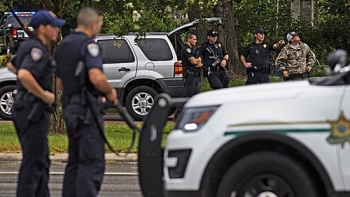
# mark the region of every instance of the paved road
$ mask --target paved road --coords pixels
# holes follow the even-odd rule
[[[133,154],[126,157],[117,157],[112,154],[106,154],[106,170],[104,180],[99,197],[142,197],[138,181],[137,170],[137,163],[136,159],[137,155]],[[15,193],[17,181],[18,169],[20,164],[21,154],[6,154],[0,153],[0,197],[11,197],[15,196]],[[60,154],[51,157],[50,179],[49,186],[51,194],[51,197],[61,197],[62,181],[64,173],[64,168],[66,164],[66,154]]]

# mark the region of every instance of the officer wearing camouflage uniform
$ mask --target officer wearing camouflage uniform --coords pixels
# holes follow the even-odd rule
[[[204,67],[204,77],[207,77],[211,88],[215,90],[216,89],[226,88],[228,85],[229,79],[225,76],[224,69],[227,65],[228,60],[229,56],[225,48],[222,43],[217,41],[218,32],[213,30],[207,31],[207,42],[202,43],[198,48],[199,54],[203,57]],[[219,60],[215,60],[214,56],[218,56]]]
[[[276,66],[280,72],[282,72],[284,77],[284,81],[299,80],[307,78],[310,76],[310,72],[314,64],[316,59],[315,54],[311,50],[308,45],[300,41],[299,34],[295,32],[291,32],[287,34],[288,44],[282,48],[276,60]]]
[[[52,89],[52,67],[50,54],[47,46],[50,41],[56,41],[60,28],[66,21],[62,19],[58,19],[51,11],[45,10],[39,10],[32,18],[29,25],[34,28],[34,35],[21,44],[14,59],[8,64],[8,68],[13,72],[17,74],[17,91],[12,110],[12,116],[18,137],[21,145],[23,156],[18,176],[17,189],[17,197],[50,197],[49,187],[48,189],[50,163],[49,156],[48,135],[50,123],[50,109],[55,101],[55,95]]]

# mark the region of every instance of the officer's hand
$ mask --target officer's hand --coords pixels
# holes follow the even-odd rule
[[[204,65],[201,63],[199,63],[195,66],[198,67],[202,67]]]
[[[305,69],[306,69],[307,72],[310,72],[312,68],[311,66],[307,65]]]
[[[289,73],[286,69],[284,72],[283,70],[283,74],[284,78],[288,78],[289,77]]]
[[[284,45],[285,43],[285,41],[284,40],[280,40],[278,43],[281,45]]]
[[[44,92],[43,98],[43,102],[47,103],[50,107],[55,101],[55,94],[53,94],[53,93],[46,90]]]
[[[117,104],[117,94],[115,89],[113,87],[113,90],[108,94],[106,96],[109,102],[114,106]]]
[[[227,62],[226,60],[222,60],[221,65],[223,67],[225,67]]]
[[[251,68],[252,67],[252,63],[249,62],[244,65],[246,68]]]

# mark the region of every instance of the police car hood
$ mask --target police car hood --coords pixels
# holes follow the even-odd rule
[[[252,105],[255,103],[268,103],[272,102],[276,100],[287,100],[294,99],[298,97],[305,91],[313,85],[310,85],[309,81],[300,81],[296,82],[281,82],[265,84],[242,86],[210,91],[198,94],[194,96],[186,103],[186,107],[208,106],[213,105],[223,105],[233,103],[251,103]]]
[[[341,103],[349,99],[344,98],[347,94],[343,93],[347,90],[347,86],[341,85],[325,86],[311,84],[306,80],[304,81],[282,82],[235,87],[219,90],[214,90],[199,94],[193,97],[185,104],[185,108],[192,107],[219,106],[215,113],[219,118],[215,121],[230,122],[236,124],[256,122],[262,123],[300,121],[315,121],[336,120],[339,116]]]

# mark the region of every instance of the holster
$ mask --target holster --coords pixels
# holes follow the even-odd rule
[[[46,111],[47,107],[42,101],[38,101],[34,103],[32,108],[28,116],[27,117],[28,120],[31,121],[35,122],[39,120],[44,112]]]

